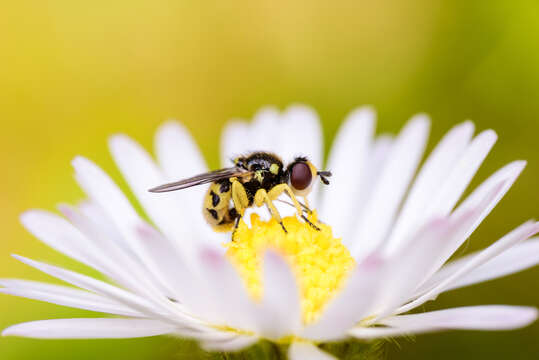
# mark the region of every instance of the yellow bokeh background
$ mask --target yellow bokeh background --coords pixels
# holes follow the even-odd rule
[[[227,120],[234,117],[249,118],[262,105],[273,104],[283,108],[297,102],[313,105],[322,119],[327,150],[343,117],[357,105],[374,104],[379,114],[379,132],[396,132],[414,112],[428,112],[434,120],[429,149],[452,125],[469,118],[474,120],[478,129],[494,128],[501,138],[471,186],[512,159],[528,159],[529,165],[513,189],[469,241],[467,252],[487,245],[523,221],[539,215],[539,152],[537,144],[539,125],[539,3],[533,0],[525,1],[232,1],[105,1],[27,0],[3,3],[0,12],[0,158],[2,166],[0,208],[0,277],[48,278],[9,257],[10,252],[80,269],[79,265],[41,244],[23,229],[17,218],[23,210],[36,207],[54,210],[58,202],[77,202],[84,197],[73,181],[70,160],[80,153],[99,163],[124,185],[108,154],[106,140],[112,133],[126,132],[151,150],[153,133],[161,122],[172,117],[181,120],[191,131],[212,167],[218,166],[219,133]],[[530,359],[539,356],[539,324],[519,331],[494,333],[456,332],[419,336],[415,341],[403,340],[388,345],[391,359],[444,358]],[[177,359],[177,340],[162,337],[136,340],[44,341],[0,337],[0,359],[115,359]],[[517,275],[443,295],[425,309],[471,304],[496,303],[539,305],[538,268]],[[1,295],[0,300],[0,327],[33,319],[90,316],[97,314]]]

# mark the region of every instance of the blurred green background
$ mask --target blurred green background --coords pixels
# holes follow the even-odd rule
[[[8,257],[12,252],[77,268],[81,267],[52,251],[23,230],[17,215],[31,206],[52,209],[61,201],[77,202],[83,196],[73,180],[69,162],[77,153],[90,157],[121,180],[107,152],[106,137],[117,132],[126,132],[150,149],[154,130],[163,121],[172,117],[183,121],[195,137],[212,167],[218,165],[219,134],[227,118],[252,116],[261,105],[274,104],[282,108],[296,101],[314,106],[322,119],[327,150],[343,117],[357,105],[373,104],[379,113],[379,132],[396,132],[410,116],[419,111],[430,113],[434,121],[429,148],[453,125],[470,117],[480,130],[493,127],[501,137],[472,185],[513,159],[528,159],[529,165],[513,189],[472,237],[467,251],[484,247],[523,221],[539,215],[539,152],[537,144],[539,123],[539,2],[533,1],[232,1],[105,1],[83,2],[62,0],[3,2],[0,12],[0,157],[2,165],[0,211],[2,238],[0,245],[0,277],[47,278]],[[390,359],[508,359],[539,358],[539,323],[521,331],[496,333],[456,332],[420,336],[388,345]],[[178,350],[176,341],[168,338],[129,340],[53,341],[1,338],[0,359],[167,359]],[[518,275],[445,294],[426,309],[471,304],[495,303],[539,305],[538,267]],[[19,322],[43,318],[97,316],[91,313],[2,295],[0,299],[0,328]]]

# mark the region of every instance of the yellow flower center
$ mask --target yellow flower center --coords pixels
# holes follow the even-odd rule
[[[277,251],[282,254],[291,266],[295,274],[300,290],[303,319],[304,323],[310,323],[316,320],[323,308],[341,287],[349,271],[354,266],[354,260],[347,249],[340,240],[333,237],[331,227],[317,222],[316,212],[308,218],[320,228],[320,231],[294,217],[287,217],[282,220],[287,230],[286,235],[281,226],[273,218],[269,221],[262,221],[257,214],[252,214],[250,228],[242,221],[235,233],[234,240],[224,245],[227,249],[227,255],[235,265],[246,284],[249,294],[257,300],[261,299],[263,292],[263,285],[261,279],[261,263],[265,249],[269,248]]]

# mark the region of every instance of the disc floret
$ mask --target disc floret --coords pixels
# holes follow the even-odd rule
[[[265,251],[269,248],[282,254],[291,266],[296,276],[300,292],[303,320],[306,324],[314,322],[330,299],[331,300],[344,283],[349,272],[353,267],[355,263],[347,248],[342,244],[341,240],[333,237],[332,230],[329,225],[318,223],[315,212],[308,220],[316,224],[320,231],[294,217],[285,217],[283,221],[288,233],[283,232],[281,225],[275,220],[264,221],[256,214],[251,214],[251,228],[242,221],[234,235],[234,240],[226,244],[228,257],[232,260],[244,280],[250,295],[256,299],[260,299],[263,292],[263,285],[261,279],[261,262]]]

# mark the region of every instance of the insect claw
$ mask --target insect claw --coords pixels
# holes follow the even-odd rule
[[[321,229],[315,225],[304,215],[301,216],[303,220],[317,231],[320,231]]]
[[[282,221],[278,223],[280,224],[282,228],[286,235],[287,233],[288,235],[288,232],[285,227]]]

